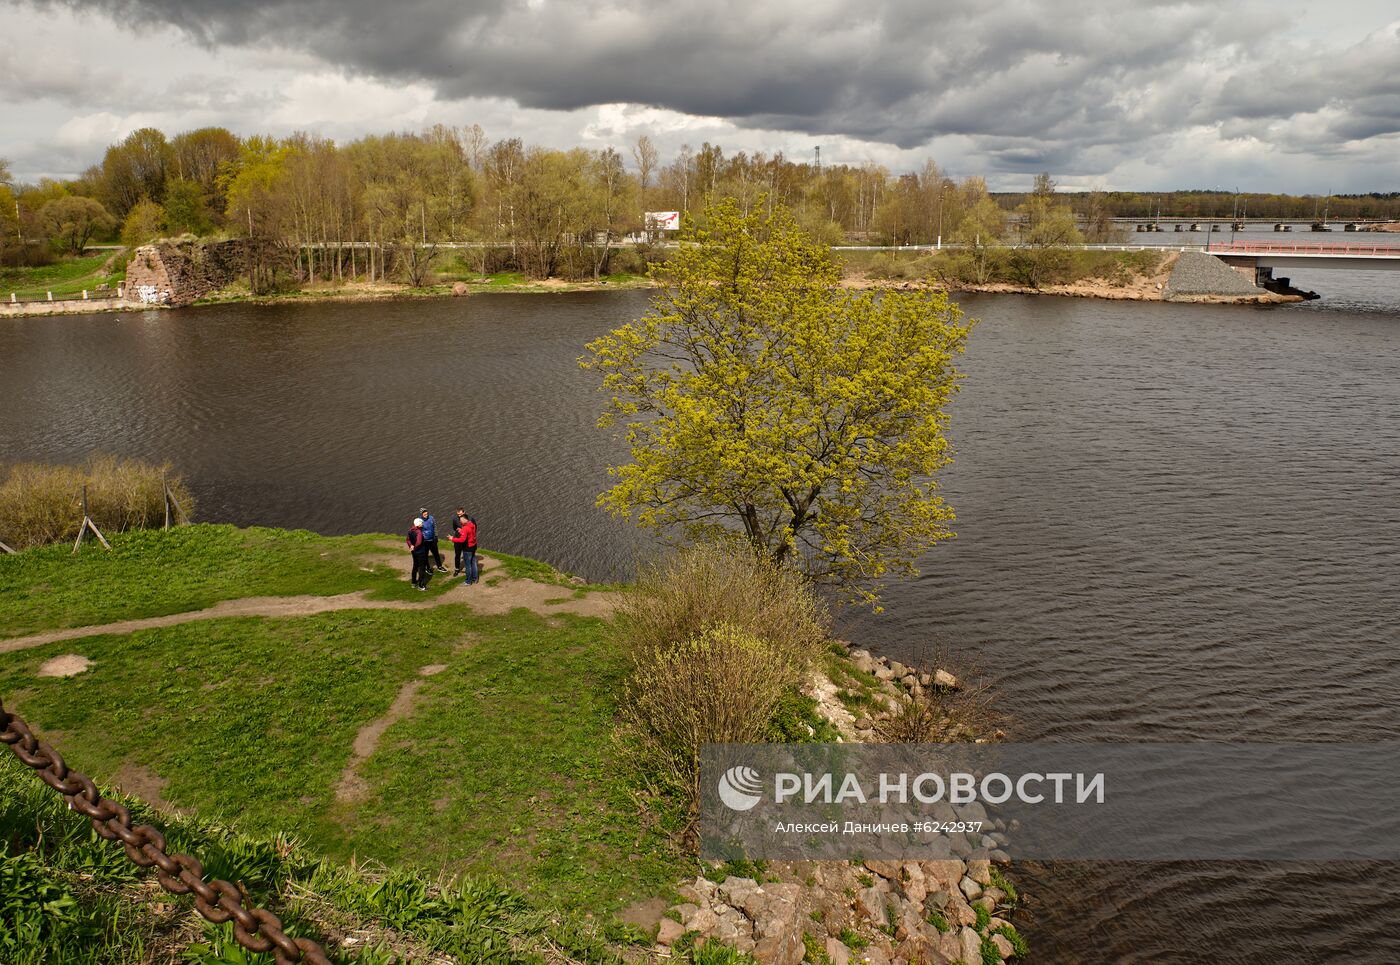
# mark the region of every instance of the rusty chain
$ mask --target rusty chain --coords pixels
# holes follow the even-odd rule
[[[128,808],[103,797],[90,777],[69,769],[60,754],[49,745],[38,740],[21,718],[6,711],[0,702],[0,741],[9,745],[14,755],[67,800],[69,807],[88,818],[97,834],[108,840],[120,840],[129,859],[142,868],[156,867],[159,884],[175,896],[194,892],[197,912],[216,925],[234,921],[234,937],[243,948],[256,953],[272,952],[277,965],[332,965],[323,948],[312,939],[287,937],[278,916],[253,904],[234,883],[220,879],[206,881],[201,863],[189,854],[167,854],[164,834],[150,825],[133,825]]]

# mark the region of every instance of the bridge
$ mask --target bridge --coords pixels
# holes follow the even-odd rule
[[[1297,269],[1400,270],[1400,245],[1334,244],[1301,243],[1297,244],[1262,242],[1236,242],[1180,249],[1205,251],[1234,266],[1251,266],[1257,269]]]

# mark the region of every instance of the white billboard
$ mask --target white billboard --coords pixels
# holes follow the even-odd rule
[[[680,226],[680,211],[659,211],[657,212],[645,212],[644,221],[647,230],[678,230]]]

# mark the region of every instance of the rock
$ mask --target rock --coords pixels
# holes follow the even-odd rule
[[[959,932],[955,931],[940,934],[932,942],[929,952],[928,959],[932,965],[943,965],[959,960],[962,954],[962,945]],[[980,957],[969,964],[980,965]]]
[[[659,925],[657,940],[658,945],[670,946],[684,934],[686,929],[679,923],[669,918],[663,918]]]
[[[863,863],[866,868],[887,880],[897,882],[901,880],[902,863],[897,861],[868,859]]]
[[[895,676],[894,671],[887,666],[881,665],[877,665],[873,671],[875,677],[882,682],[892,681]]]
[[[761,963],[776,965],[799,965],[805,954],[805,947],[801,939],[801,931],[789,930],[762,938],[753,947],[754,957]]]
[[[855,911],[869,921],[879,926],[886,924],[886,893],[872,886],[858,891],[855,900]]]
[[[718,918],[714,911],[708,908],[702,907],[692,916],[684,922],[685,929],[705,935],[712,934],[718,925]]]
[[[825,945],[825,951],[831,965],[849,965],[851,957],[850,949],[835,937],[827,937]]]
[[[947,902],[943,905],[943,914],[951,926],[964,926],[973,924],[976,920],[976,914],[971,906],[960,892],[950,892]]]
[[[957,884],[966,873],[966,868],[962,861],[953,859],[921,861],[921,868],[923,872],[929,889],[936,890],[941,889],[951,891],[956,890]]]
[[[685,922],[695,915],[699,910],[698,906],[692,903],[687,902],[676,906],[672,909],[679,915],[681,922]]]
[[[912,691],[919,687],[917,678],[912,674],[907,674],[900,679],[900,683],[906,688]]]
[[[898,661],[888,661],[889,668],[893,673],[895,678],[902,678],[906,676],[910,673],[910,669]]]
[[[933,674],[932,679],[932,684],[939,688],[951,690],[955,690],[960,689],[960,683],[954,675],[942,669],[936,669]]]
[[[970,965],[981,962],[981,943],[979,934],[971,927],[964,927],[959,933],[960,953],[963,960]]]
[[[990,869],[990,862],[987,860],[970,860],[967,865],[967,876],[980,885],[985,886],[991,884]]]
[[[758,884],[754,879],[729,876],[717,887],[717,894],[720,900],[734,907],[743,907],[744,900],[760,890]]]
[[[981,907],[990,915],[996,909],[996,901],[985,893],[970,902],[974,910]]]
[[[1011,958],[1014,954],[1014,948],[1012,944],[1004,935],[996,934],[991,936],[991,941],[996,947],[1000,956],[1004,960]]]
[[[680,896],[703,907],[716,892],[716,885],[702,876],[698,876],[694,881],[679,886],[676,891]]]
[[[912,903],[922,906],[927,894],[927,882],[921,866],[917,863],[911,862],[905,865],[904,874],[906,879],[901,887],[906,898]]]
[[[925,672],[925,673],[920,674],[919,679],[920,685],[926,688],[933,686],[933,678],[931,674]]]
[[[452,294],[455,296],[462,296],[468,294],[468,287],[464,282],[458,281],[452,285]]]
[[[888,953],[877,944],[873,944],[857,953],[857,960],[862,961],[871,965],[891,965],[891,960]]]
[[[982,891],[981,886],[970,877],[964,876],[959,883],[959,888],[969,901],[979,897]]]
[[[892,957],[895,963],[924,963],[928,961],[927,944],[921,935],[915,935],[902,940],[898,946],[894,949]]]
[[[802,896],[802,887],[796,883],[782,882],[764,884],[763,889],[769,898],[790,903],[795,905]]]

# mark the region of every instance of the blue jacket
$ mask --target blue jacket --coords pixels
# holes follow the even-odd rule
[[[425,539],[430,541],[435,539],[435,519],[430,515],[423,516],[423,534]]]

